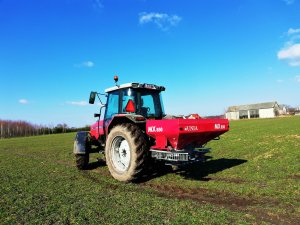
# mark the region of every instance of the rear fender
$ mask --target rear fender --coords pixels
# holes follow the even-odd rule
[[[88,154],[89,152],[89,136],[90,136],[89,132],[85,131],[79,131],[81,132],[77,132],[76,136],[75,136],[73,152],[75,154]]]
[[[107,134],[109,134],[111,129],[115,126],[119,124],[130,123],[135,124],[140,127],[144,132],[145,129],[146,119],[143,117],[139,115],[133,115],[123,114],[119,114],[121,115],[114,116],[107,126],[107,131],[106,129]],[[143,118],[143,120],[139,120],[139,119]]]

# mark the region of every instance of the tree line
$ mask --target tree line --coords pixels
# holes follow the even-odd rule
[[[25,121],[21,121],[3,120],[0,119],[0,138],[22,137],[26,136],[45,135],[61,133],[73,132],[83,130],[89,130],[89,126],[87,126],[80,128],[68,127],[68,125],[64,123],[62,124],[58,124],[55,126],[36,125]]]

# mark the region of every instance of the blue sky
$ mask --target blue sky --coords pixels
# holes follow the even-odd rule
[[[105,88],[114,86],[113,76],[117,74],[121,83],[134,82],[151,83],[166,86],[166,91],[163,96],[165,111],[170,114],[183,114],[198,113],[203,116],[207,115],[222,114],[228,106],[242,104],[272,101],[295,106],[300,105],[300,0],[141,0],[0,0],[0,119],[25,120],[38,124],[53,125],[64,122],[71,126],[79,126],[94,123],[93,113],[98,111],[98,105],[87,105],[90,90],[103,92]]]

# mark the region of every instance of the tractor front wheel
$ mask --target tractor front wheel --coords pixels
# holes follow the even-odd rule
[[[106,143],[105,151],[106,161],[110,172],[113,177],[119,181],[128,182],[134,181],[141,177],[141,175],[145,172],[146,168],[146,164],[148,157],[149,149],[147,140],[145,135],[138,126],[129,123],[116,126],[111,130],[108,136]]]

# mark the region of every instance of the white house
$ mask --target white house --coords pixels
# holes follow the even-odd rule
[[[273,118],[279,115],[279,106],[277,102],[267,102],[265,103],[261,103],[245,105],[234,106],[230,106],[227,111],[224,117],[230,120],[246,119],[255,118]]]

